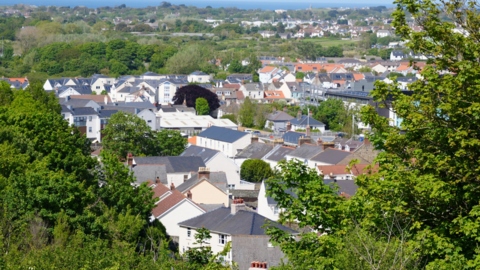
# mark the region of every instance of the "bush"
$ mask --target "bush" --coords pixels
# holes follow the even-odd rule
[[[240,177],[246,181],[251,182],[260,182],[265,179],[267,179],[272,176],[273,176],[273,172],[269,164],[262,160],[255,159],[251,159],[243,162],[241,166],[241,172]]]

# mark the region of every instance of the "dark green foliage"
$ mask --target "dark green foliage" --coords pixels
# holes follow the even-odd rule
[[[104,148],[113,152],[119,159],[125,159],[128,153],[138,156],[175,156],[184,151],[186,144],[186,139],[182,137],[178,131],[170,130],[164,130],[158,131],[152,130],[142,118],[127,112],[118,112],[110,118],[109,123],[103,131],[104,136],[103,141]]]
[[[183,104],[185,97],[186,99],[186,105],[189,107],[195,107],[197,98],[203,98],[207,100],[210,111],[213,111],[220,107],[219,99],[217,95],[211,91],[207,89],[197,85],[189,85],[182,87],[177,90],[173,99],[177,105]]]
[[[256,111],[256,106],[257,104],[248,97],[246,97],[240,108],[238,115],[238,122],[244,127],[254,127],[254,118]]]
[[[254,159],[251,159],[244,161],[241,166],[241,170],[240,177],[246,181],[253,182],[260,182],[263,180],[267,179],[272,176],[273,176],[273,172],[269,164],[262,160]]]

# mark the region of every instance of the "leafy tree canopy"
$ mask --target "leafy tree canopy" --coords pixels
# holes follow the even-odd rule
[[[198,115],[208,115],[210,112],[210,108],[209,108],[207,100],[204,98],[197,98],[196,103],[196,110]]]
[[[273,175],[273,172],[269,164],[262,160],[254,159],[250,159],[245,161],[244,161],[241,166],[241,173],[240,177],[246,181],[253,182],[260,182],[265,179],[267,179]]]

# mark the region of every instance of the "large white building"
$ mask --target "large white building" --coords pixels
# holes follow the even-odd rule
[[[231,158],[235,157],[237,153],[241,151],[251,143],[251,134],[227,128],[220,127],[216,126],[212,126],[204,131],[197,135],[197,145],[203,147],[214,149],[219,151],[226,155],[227,157]]]

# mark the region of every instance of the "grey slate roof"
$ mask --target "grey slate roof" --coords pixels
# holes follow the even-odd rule
[[[181,173],[179,172],[189,173],[193,171],[198,171],[199,167],[205,167],[205,164],[201,158],[202,157],[192,157],[170,156],[156,156],[152,157],[134,157],[135,164],[165,164],[167,173]]]
[[[190,145],[184,152],[179,155],[182,156],[197,156],[201,157],[204,162],[206,163],[212,158],[220,152],[212,149],[201,147],[194,145]]]
[[[257,142],[254,142],[249,145],[245,148],[239,153],[237,154],[235,158],[256,159],[261,159],[272,150],[274,146],[270,144],[261,143]]]
[[[292,132],[294,131],[289,131],[285,133],[282,137],[285,143],[298,144],[299,138],[306,135],[304,134],[306,133]]]
[[[333,185],[334,181],[339,187],[339,191],[335,193],[339,194],[343,192],[347,194],[352,196],[355,195],[358,188],[358,186],[356,185],[354,180],[323,180],[324,184],[329,185]]]
[[[398,57],[404,57],[404,55],[403,51],[393,51],[391,52],[393,56]]]
[[[177,112],[176,108],[168,107],[162,107],[161,110],[166,113],[173,113]]]
[[[308,144],[304,144],[302,145],[291,152],[287,155],[294,157],[294,158],[298,158],[302,161],[305,159],[309,159],[317,155],[322,152],[323,152],[323,148],[319,146],[315,145]]]
[[[279,111],[272,113],[267,116],[267,119],[270,121],[281,122],[285,122],[293,119],[295,117],[293,117],[287,113],[283,111]]]
[[[96,103],[94,101],[87,99],[72,99],[68,100],[63,100],[65,101],[61,104],[64,105],[70,105],[75,108],[80,107],[85,107],[89,102],[93,102]]]
[[[202,137],[225,142],[232,143],[247,135],[247,133],[222,127],[213,126],[196,135],[199,137]]]
[[[228,184],[225,172],[210,172],[210,176],[207,180],[215,186],[225,192],[227,191],[227,186]],[[186,181],[178,186],[176,189],[183,193],[198,183],[205,178],[198,178],[198,173],[192,173],[192,174],[191,178]]]
[[[203,75],[201,76],[209,75],[201,71],[196,71],[190,74],[191,75]]]
[[[134,166],[129,170],[133,172],[133,173],[136,178],[135,184],[141,184],[150,180],[155,183],[157,176],[164,185],[168,185],[166,166],[165,164],[140,164]]]
[[[286,154],[287,155],[295,149],[284,147],[280,145],[277,145],[272,151],[266,155],[263,159],[277,162],[285,159]]]
[[[234,215],[231,214],[231,208],[222,207],[193,218],[179,223],[179,225],[184,227],[201,228],[203,227],[213,232],[231,235],[266,235],[266,228],[262,228],[266,222],[270,221],[272,225],[284,231],[296,234],[297,232],[285,226],[279,224],[257,213],[240,210]]]
[[[206,210],[206,212],[209,212],[216,209],[220,208],[224,206],[223,204],[199,204],[202,208]]]
[[[341,161],[345,158],[352,154],[351,152],[348,152],[332,148],[329,148],[324,151],[320,153],[312,158],[310,159],[313,161],[321,162],[329,164],[336,164]]]
[[[72,114],[75,115],[98,115],[99,113],[94,108],[88,107],[83,107],[81,108],[73,108],[72,110]]]
[[[306,115],[302,115],[300,120],[297,120],[297,118],[295,118],[291,120],[290,121],[292,125],[302,126],[306,126],[307,124],[307,123],[311,126],[325,126],[325,124],[320,122],[316,120],[311,117],[308,117]],[[307,117],[308,118],[308,122],[307,119]]]
[[[109,118],[114,114],[118,112],[118,110],[100,110],[99,117],[102,118]]]

